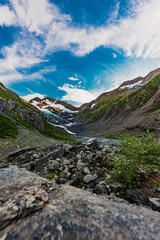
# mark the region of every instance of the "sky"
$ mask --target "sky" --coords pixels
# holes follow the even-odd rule
[[[94,99],[104,92],[109,91],[117,87],[123,82],[139,76],[144,76],[160,66],[160,0],[0,0],[0,81],[6,86],[21,96],[28,100],[36,96],[43,97],[47,96],[63,100],[78,106]]]

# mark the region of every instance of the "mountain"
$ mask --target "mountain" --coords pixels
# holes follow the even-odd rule
[[[79,113],[76,119],[77,122],[81,123],[80,135],[87,136],[107,136],[115,134],[121,134],[126,132],[130,132],[132,134],[140,134],[145,131],[149,130],[154,132],[156,136],[160,136],[160,68],[159,68],[149,73],[146,77],[139,77],[130,81],[126,81],[113,91],[101,94],[98,98],[91,102],[81,106]]]
[[[37,97],[32,99],[28,102],[30,103],[38,108],[42,111],[44,112],[48,112],[53,113],[59,115],[63,112],[74,112],[78,111],[79,108],[76,107],[66,102],[59,100],[53,99],[55,98],[48,97],[41,99]]]
[[[37,131],[41,134],[47,137],[63,140],[73,140],[70,136],[63,132],[57,129],[49,123],[46,119],[46,118],[45,114],[40,111],[34,106],[29,103],[25,102],[16,94],[7,88],[1,83],[0,84],[0,129],[1,129],[0,133],[0,137],[11,136],[10,131],[10,127],[14,128],[13,129],[13,131],[16,127],[19,131],[23,132],[22,129],[25,129]],[[16,129],[15,131],[15,136],[16,134]]]
[[[66,102],[49,97],[46,97],[42,99],[41,99],[37,97],[30,100],[29,103],[36,107],[45,114],[46,119],[54,126],[67,133],[71,135],[75,135],[76,134],[69,129],[73,122],[76,115],[74,115],[78,112],[79,108],[72,105]]]

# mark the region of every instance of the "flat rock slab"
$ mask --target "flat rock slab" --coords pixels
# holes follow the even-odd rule
[[[97,196],[85,191],[66,185],[58,185],[52,184],[34,174],[29,172],[26,170],[15,167],[8,168],[0,169],[0,226],[1,224],[0,239],[4,240],[21,239],[30,240],[37,239],[76,240],[109,240],[136,239],[155,240],[160,239],[160,213],[151,210],[143,207],[139,207],[131,205],[120,199],[107,196]]]

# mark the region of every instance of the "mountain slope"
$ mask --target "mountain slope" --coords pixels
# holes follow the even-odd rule
[[[5,87],[1,82],[0,85],[0,113],[8,117],[19,126],[23,128],[26,128],[32,130],[37,130],[42,134],[48,137],[54,138],[62,140],[73,140],[70,136],[59,130],[54,127],[45,120],[45,115],[37,109],[37,108],[26,102],[22,101],[20,97],[16,94],[10,90]],[[2,116],[3,115],[0,115],[1,119],[1,125],[3,125]]]
[[[106,93],[99,101],[95,100],[85,106],[81,107],[81,110],[77,120],[83,122],[83,126],[81,130],[81,135],[94,136],[102,136],[112,134],[117,134],[125,132],[123,131],[138,132],[142,132],[147,129],[151,130],[156,134],[154,135],[160,136],[160,75],[158,75],[160,72],[160,68],[148,74],[145,78],[138,78],[124,83],[118,88],[109,93]],[[151,80],[151,78],[156,75],[156,77]]]

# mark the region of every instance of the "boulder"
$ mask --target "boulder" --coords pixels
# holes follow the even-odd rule
[[[117,240],[148,239],[146,240],[156,239],[160,239],[160,233],[159,229],[160,221],[160,217],[159,213],[143,207],[139,207],[131,205],[115,197],[103,196],[96,196],[89,192],[85,191],[66,185],[57,185],[39,177],[35,174],[31,173],[26,170],[11,166],[10,168],[6,168],[0,169],[0,238],[4,240],[19,240],[23,239],[28,240],[39,239],[78,240],[95,240],[93,239]]]
[[[89,183],[97,179],[97,175],[96,174],[92,175],[91,174],[87,174],[87,175],[83,177],[83,182],[85,183]]]

